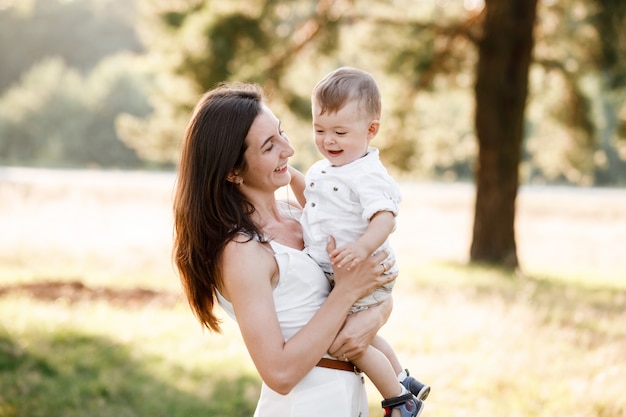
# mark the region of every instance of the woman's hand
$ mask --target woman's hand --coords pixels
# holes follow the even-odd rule
[[[335,357],[345,357],[352,359],[360,357],[371,343],[377,332],[387,320],[391,312],[393,302],[391,297],[382,303],[357,313],[348,316],[344,325],[329,349],[329,353]],[[370,293],[375,289],[391,281],[397,277],[397,273],[386,273],[395,263],[395,259],[385,259],[389,255],[385,250],[369,257],[348,270],[347,268],[334,268],[335,287],[333,291],[351,292],[357,296],[356,300]],[[336,247],[335,240],[331,238],[326,248],[330,254]]]
[[[386,300],[378,305],[348,316],[342,329],[332,344],[329,349],[329,354],[337,358],[343,358],[343,355],[351,360],[357,359],[364,353],[366,348],[369,346],[379,330],[389,318],[393,304],[392,298],[390,297]]]
[[[341,291],[347,294],[353,295],[355,301],[371,293],[377,288],[382,286],[390,282],[397,277],[397,274],[385,274],[395,263],[395,259],[385,259],[389,256],[388,252],[383,250],[373,255],[354,265],[340,267],[338,266],[333,266],[335,286],[333,291]],[[336,248],[336,242],[331,236],[326,249],[329,254],[333,252]]]

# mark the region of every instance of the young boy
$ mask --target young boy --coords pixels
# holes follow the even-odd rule
[[[380,161],[378,150],[368,146],[379,130],[381,110],[380,94],[374,78],[365,71],[347,67],[342,67],[330,73],[315,86],[312,95],[312,112],[316,146],[325,159],[317,162],[308,170],[306,177],[292,168],[292,187],[298,201],[304,208],[301,221],[304,233],[305,250],[324,270],[332,283],[333,266],[349,268],[377,251],[385,249],[393,256],[387,238],[395,228],[395,218],[401,198],[399,188]],[[420,414],[431,388],[408,375],[408,370],[404,370],[390,345],[378,335],[364,355],[352,363],[365,372],[385,399],[382,403],[386,416],[416,417]],[[393,283],[380,288],[353,306],[351,314],[384,301],[391,293]],[[328,255],[325,248],[330,235],[336,239],[337,249]],[[396,272],[396,265],[388,260],[382,263],[385,273]],[[394,271],[388,271],[386,266],[394,264]]]

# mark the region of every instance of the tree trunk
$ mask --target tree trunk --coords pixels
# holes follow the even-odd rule
[[[479,147],[476,175],[476,195],[474,225],[470,256],[471,262],[484,262],[515,269],[519,264],[516,247],[514,224],[516,199],[519,182],[518,170],[520,161],[529,70],[533,45],[533,30],[536,13],[537,0],[486,0],[482,37],[479,41],[479,58],[477,67],[475,91],[476,97],[475,124]]]

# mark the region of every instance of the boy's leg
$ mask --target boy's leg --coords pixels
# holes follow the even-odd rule
[[[360,358],[351,362],[362,370],[374,384],[384,399],[382,405],[385,410],[385,417],[418,417],[423,408],[423,404],[421,400],[413,396],[398,380],[397,376],[388,359],[383,353],[372,346],[369,346]]]
[[[403,372],[404,370],[395,352],[392,347],[384,338],[379,335],[376,335],[371,344],[371,346],[383,353],[391,364],[396,376]]]
[[[377,334],[372,342],[371,346],[383,353],[391,364],[398,380],[404,386],[414,395],[421,400],[425,400],[428,396],[430,392],[430,387],[409,375],[408,369],[403,368],[395,352],[389,343],[384,338]]]
[[[351,361],[365,373],[375,386],[382,396],[386,399],[396,397],[403,393],[403,388],[399,381],[395,372],[386,356],[380,351],[372,346],[369,346],[361,357],[357,360]]]

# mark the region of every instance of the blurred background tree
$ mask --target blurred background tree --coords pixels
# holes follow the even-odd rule
[[[20,81],[7,90],[0,99],[0,163],[8,165],[19,165],[24,164],[49,167],[71,167],[75,166],[107,168],[138,168],[146,166],[146,162],[141,160],[134,149],[119,140],[115,130],[115,119],[124,111],[144,116],[150,113],[150,107],[145,99],[147,92],[145,79],[137,74],[137,62],[132,56],[116,55],[102,61],[87,77],[82,77],[76,69],[70,68],[59,58],[48,58],[36,64],[21,77]]]
[[[305,169],[318,156],[309,139],[309,91],[323,74],[339,65],[361,66],[375,75],[384,93],[384,130],[379,145],[398,176],[446,180],[472,180],[478,148],[473,124],[475,68],[478,56],[476,41],[482,32],[483,0],[356,0],[312,1],[260,0],[222,2],[189,0],[171,1],[119,0],[5,0],[0,3],[0,51],[4,57],[0,78],[0,95],[7,95],[33,67],[52,57],[63,61],[64,69],[85,78],[108,56],[125,52],[127,78],[139,86],[127,87],[134,103],[144,102],[142,109],[113,109],[115,137],[139,156],[141,163],[175,162],[178,144],[190,108],[198,96],[217,82],[234,79],[261,82],[298,147],[298,164]],[[535,30],[535,46],[529,82],[529,95],[522,146],[521,182],[615,185],[626,184],[625,30],[624,2],[617,0],[539,0]],[[9,158],[6,149],[0,155],[4,163],[32,165],[28,152]],[[67,156],[65,165],[85,166]],[[82,139],[83,146],[91,146],[95,139]],[[2,123],[12,123],[19,133],[21,127],[3,117]],[[37,123],[38,117],[30,117],[29,124]]]
[[[135,149],[122,142],[114,124],[121,113],[127,113],[145,117],[152,111],[148,99],[149,89],[153,77],[140,54],[143,49],[134,28],[135,13],[133,5],[120,1],[95,0],[91,1],[22,0],[0,2],[0,53],[3,57],[0,73],[0,164],[57,167],[141,168],[165,164],[142,160]]]
[[[482,21],[481,34],[477,39],[479,55],[475,79],[475,127],[478,143],[478,153],[476,167],[476,194],[474,214],[473,235],[470,251],[470,260],[499,264],[513,268],[518,267],[514,225],[516,208],[516,199],[519,186],[519,172],[528,86],[529,71],[534,40],[533,32],[536,16],[537,0],[486,0]]]
[[[134,1],[90,0],[72,1],[50,0],[2,0],[0,4],[0,51],[2,51],[2,69],[0,73],[0,91],[5,89],[19,79],[22,74],[45,57],[55,56],[62,57],[66,64],[84,74],[95,68],[104,57],[123,51],[142,52],[143,48],[134,28],[135,11]]]
[[[488,199],[495,202],[489,211],[477,205],[477,215],[506,211],[506,216],[498,222],[474,221],[496,248],[477,243],[472,258],[511,265],[517,264],[512,225],[518,183],[594,185],[626,185],[626,3],[621,0],[538,0],[535,11],[534,2],[484,0],[236,0],[230,1],[170,0],[6,0],[0,4],[0,50],[6,58],[0,78],[0,163],[28,165],[158,167],[174,165],[185,122],[199,95],[219,82],[231,80],[260,82],[298,151],[293,164],[305,170],[318,156],[310,136],[309,94],[316,81],[329,71],[344,64],[364,68],[376,76],[383,94],[383,125],[376,143],[392,173],[400,179],[468,180],[487,181],[479,175],[487,160],[476,163],[486,144],[474,121],[475,110],[486,109],[479,99],[480,67],[490,13],[515,4],[534,10],[532,55],[525,88],[506,91],[512,79],[501,78],[500,87],[486,89],[499,96],[514,95],[522,105],[521,118],[509,125],[496,114],[485,119],[504,123],[492,142],[497,156],[505,146],[513,155],[505,171],[498,171],[509,184],[496,186]],[[503,71],[516,69],[523,82],[525,60],[513,53]],[[493,228],[503,227],[508,237],[493,239]],[[506,27],[499,29],[503,39],[513,35]],[[514,12],[512,26],[521,22]]]

